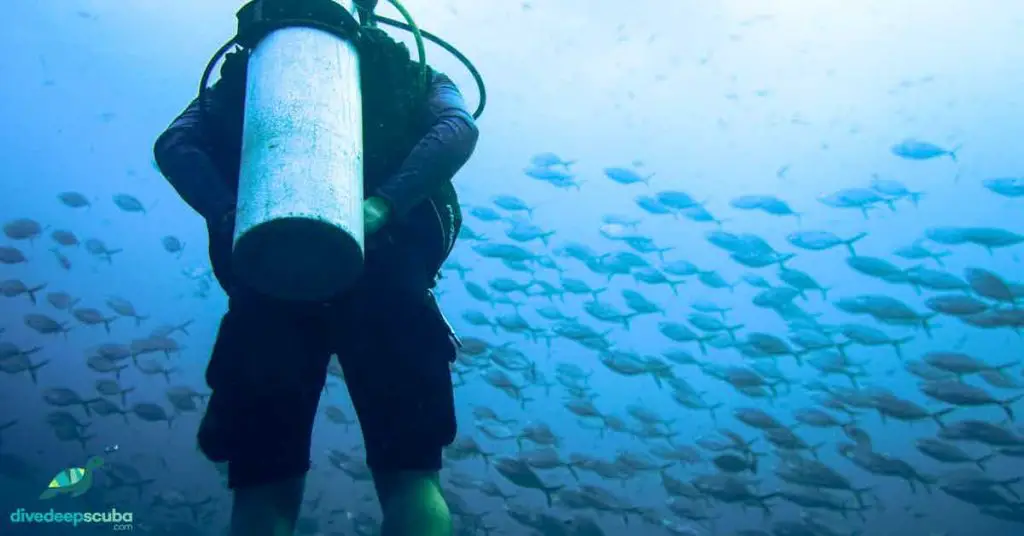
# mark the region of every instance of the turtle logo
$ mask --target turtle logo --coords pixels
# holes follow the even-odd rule
[[[103,460],[99,457],[92,457],[86,463],[84,467],[75,467],[64,469],[52,478],[48,486],[39,497],[40,501],[50,499],[58,495],[67,494],[73,497],[81,496],[91,488],[93,480],[93,471],[103,465]]]

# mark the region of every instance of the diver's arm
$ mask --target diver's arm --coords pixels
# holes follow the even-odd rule
[[[450,181],[461,167],[466,163],[474,151],[479,133],[474,120],[455,84],[445,75],[435,72],[428,103],[428,108],[432,125],[427,133],[412,150],[397,172],[386,180],[372,195],[384,199],[390,207],[389,220],[401,219],[411,209],[425,200],[445,181]]]
[[[210,133],[206,124],[197,98],[186,109],[159,137],[154,144],[154,157],[158,168],[182,199],[209,222],[220,222],[234,209],[236,197],[222,176],[211,155]],[[215,118],[218,97],[224,96],[212,88],[206,95],[207,114]]]

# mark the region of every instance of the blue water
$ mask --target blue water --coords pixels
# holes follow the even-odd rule
[[[704,239],[713,224],[643,213],[633,198],[668,189],[688,191],[736,233],[756,233],[781,251],[798,253],[788,266],[810,272],[836,297],[886,293],[922,310],[924,298],[909,287],[881,283],[849,270],[842,250],[798,252],[785,241],[789,232],[818,229],[844,236],[867,232],[856,251],[913,266],[889,253],[922,237],[929,226],[992,226],[1024,233],[1021,200],[994,194],[981,181],[1021,175],[1024,110],[1021,103],[1024,8],[1007,2],[823,1],[617,3],[573,1],[461,2],[408,2],[421,26],[446,38],[471,57],[487,80],[489,102],[475,156],[455,179],[464,206],[487,206],[495,194],[515,194],[536,206],[532,222],[555,233],[548,248],[537,242],[525,246],[539,254],[572,240],[606,253],[627,248],[598,234],[603,214],[623,214],[642,220],[638,230],[670,250],[667,260],[685,259],[732,282],[751,271],[777,283],[776,268],[745,269]],[[170,430],[164,424],[94,417],[89,449],[53,438],[40,389],[60,386],[91,394],[96,377],[83,364],[91,347],[146,336],[155,326],[192,320],[173,382],[202,388],[203,371],[226,300],[217,287],[207,292],[183,272],[202,272],[207,264],[204,223],[179,199],[151,164],[151,142],[194,96],[203,65],[235,28],[233,2],[10,2],[0,25],[0,115],[4,120],[1,148],[0,216],[33,218],[48,227],[33,243],[4,240],[25,252],[28,263],[0,266],[0,277],[63,291],[100,310],[111,295],[126,297],[149,319],[138,328],[129,319],[116,320],[109,335],[101,328],[76,325],[65,337],[40,335],[24,326],[23,315],[43,311],[65,321],[69,315],[23,297],[3,298],[0,339],[25,347],[42,346],[38,386],[25,375],[0,376],[0,422],[19,421],[2,435],[0,450],[28,458],[38,469],[28,481],[0,477],[0,511],[82,511],[103,488],[102,473],[89,495],[38,502],[51,476],[115,445],[108,457],[133,465],[157,483],[142,496],[119,490],[100,501],[132,514],[136,533],[190,521],[187,513],[154,505],[154,494],[173,490],[191,498],[215,497],[209,520],[196,534],[221,534],[230,501],[217,470],[194,450],[198,414],[180,416]],[[592,350],[558,339],[551,346],[465,324],[462,312],[509,313],[471,300],[455,273],[440,282],[441,305],[461,335],[514,344],[553,379],[555,364],[570,361],[595,372],[590,382],[601,410],[622,416],[626,405],[641,402],[676,421],[687,444],[717,428],[707,413],[682,409],[647,376],[628,378],[610,373]],[[1021,526],[991,518],[941,492],[911,494],[902,480],[871,476],[838,455],[832,444],[843,440],[840,430],[804,430],[808,443],[826,442],[821,459],[861,486],[872,486],[882,507],[866,511],[866,522],[822,514],[842,534],[1016,534]],[[562,450],[612,458],[619,449],[647,452],[636,439],[584,429],[562,408],[563,392],[532,387],[527,412],[474,375],[456,392],[461,433],[475,435],[489,450],[514,456],[516,447],[483,439],[473,426],[472,408],[483,403],[508,418],[545,421],[565,439]],[[692,278],[674,296],[667,287],[638,285],[629,277],[608,282],[572,259],[555,258],[569,276],[610,288],[606,298],[621,308],[619,290],[635,287],[667,310],[669,319],[684,321],[696,299],[731,306],[730,319],[752,331],[787,334],[779,316],[750,304],[757,290],[741,283],[734,291],[709,289]],[[351,534],[346,518],[331,509],[378,515],[370,484],[353,482],[325,461],[327,448],[357,449],[360,437],[322,419],[316,430],[307,497],[322,496],[318,518],[322,534]],[[888,331],[917,337],[903,349],[910,359],[932,350],[959,350],[995,364],[1021,358],[1024,343],[1014,331],[970,328],[953,318],[937,318],[932,339],[908,328]],[[814,402],[801,389],[773,403],[749,398],[694,368],[675,367],[709,402],[724,404],[720,424],[750,439],[760,434],[732,420],[732,408],[761,407],[781,418]],[[930,476],[950,469],[917,453],[913,440],[935,435],[935,423],[883,422],[870,411],[857,421],[875,439],[875,450],[903,458]],[[924,196],[917,208],[904,200],[863,217],[859,211],[826,207],[817,198],[845,188],[867,187],[873,176],[897,180]],[[871,383],[934,409],[946,407],[925,397],[890,348],[853,347],[850,357],[867,363]],[[659,317],[637,318],[628,330],[588,318],[581,297],[569,296],[561,310],[611,334],[617,348],[654,355],[672,347],[656,330]],[[989,269],[1010,281],[1021,278],[1020,246],[996,250],[928,245],[952,251],[944,269],[959,275],[968,266]],[[560,189],[522,174],[532,155],[547,150],[572,160],[581,189]],[[586,474],[583,479],[673,518],[657,476],[638,476],[624,487]],[[66,229],[123,250],[109,264],[77,248],[62,248],[72,267],[61,269],[50,250],[53,229]],[[710,510],[722,517],[713,528],[683,521],[699,534],[725,534],[766,525],[759,510],[719,504]],[[518,493],[514,503],[545,511],[542,494],[515,488],[478,460],[448,463],[450,467]],[[481,284],[497,276],[521,278],[493,259],[482,259],[463,241],[451,258],[475,268],[466,278]],[[734,209],[728,201],[749,194],[778,196],[801,214],[800,220]],[[960,149],[956,159],[907,160],[889,150],[906,137]],[[165,403],[163,378],[128,369],[122,377],[134,401]],[[502,502],[459,490],[474,510],[488,511],[487,523],[510,535],[530,533],[501,513]],[[428,61],[460,83],[471,105],[477,101],[470,76],[440,49],[428,46]],[[607,535],[668,533],[635,517],[625,526],[618,515],[596,514]],[[800,305],[827,324],[854,321],[814,294]],[[649,184],[615,184],[601,170],[614,165],[655,174]],[[0,534],[71,534],[67,525],[4,524]],[[1024,477],[1019,461],[1002,457],[989,465],[990,476]],[[146,214],[121,212],[110,199],[119,192],[134,195],[147,206]],[[94,203],[90,209],[69,209],[55,198],[62,191],[81,191]],[[485,223],[466,216],[472,229],[502,243],[507,223]],[[956,417],[1003,421],[999,407],[957,410]],[[794,381],[817,379],[814,373],[783,357],[779,367]],[[708,461],[671,470],[680,479],[715,471]],[[531,310],[547,301],[531,297],[521,313],[538,329],[548,325]],[[165,252],[160,240],[170,234],[186,242],[180,258]],[[732,350],[712,350],[706,360],[739,364],[745,359]],[[773,520],[798,519],[798,508],[777,501]],[[761,470],[759,490],[770,491],[780,485],[769,470]],[[352,413],[341,388],[324,398]],[[542,473],[545,481],[572,484],[563,470]],[[77,526],[75,534],[110,533],[105,526]],[[1002,399],[1015,392],[985,387]],[[777,458],[770,454],[760,462],[770,470]],[[976,456],[987,450],[967,445]]]

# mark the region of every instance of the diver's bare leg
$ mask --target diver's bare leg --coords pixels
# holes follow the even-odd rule
[[[236,489],[232,506],[230,536],[293,536],[304,494],[305,476],[255,487]]]
[[[432,471],[398,471],[374,473],[374,480],[383,515],[381,536],[452,536],[453,532],[451,516],[441,491],[439,473]]]

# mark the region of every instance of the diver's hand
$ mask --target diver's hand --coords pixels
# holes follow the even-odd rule
[[[364,234],[368,237],[379,231],[389,220],[391,213],[391,208],[386,200],[378,197],[369,197],[363,202],[364,222]]]

